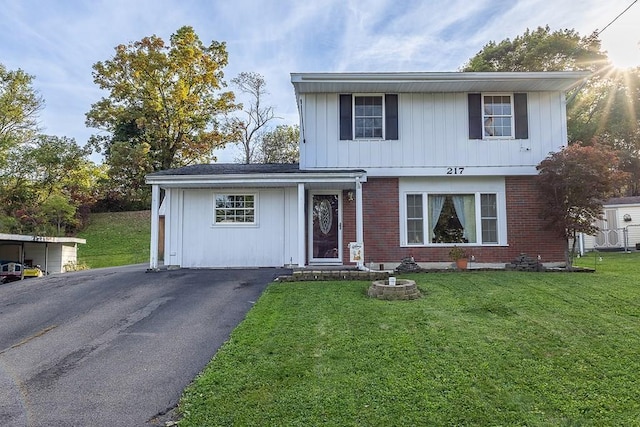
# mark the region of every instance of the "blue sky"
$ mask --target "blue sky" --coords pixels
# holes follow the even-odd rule
[[[416,0],[216,0],[111,0],[91,1],[61,0],[4,0],[0,11],[0,63],[12,70],[19,68],[35,76],[34,86],[44,97],[46,105],[40,116],[44,134],[72,137],[81,145],[97,130],[84,127],[85,113],[104,95],[92,81],[92,64],[114,57],[114,47],[154,34],[168,41],[170,35],[183,25],[191,25],[206,45],[213,40],[227,42],[229,65],[224,69],[227,82],[241,71],[258,72],[265,77],[269,93],[267,101],[282,119],[277,123],[292,124],[297,122],[296,106],[290,81],[290,72],[403,71],[456,71],[488,42],[517,37],[527,29],[549,24],[552,30],[572,28],[584,36],[603,28],[634,0],[523,0],[519,1],[489,0],[420,1]],[[603,47],[618,66],[640,66],[640,3],[637,3],[601,34]],[[219,161],[232,161],[236,150],[230,149],[219,154]]]

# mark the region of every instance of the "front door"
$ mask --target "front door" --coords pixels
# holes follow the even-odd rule
[[[319,192],[317,193],[311,193],[309,211],[311,217],[309,223],[310,228],[309,235],[310,261],[317,264],[325,263],[330,264],[342,264],[342,233],[341,192]]]

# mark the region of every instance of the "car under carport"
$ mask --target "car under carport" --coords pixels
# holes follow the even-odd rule
[[[85,244],[87,240],[73,237],[58,237],[4,234],[0,233],[0,259],[3,260],[16,262],[28,266],[34,266],[39,265],[42,270],[45,274],[65,272],[65,265],[77,263],[77,250],[78,244]]]

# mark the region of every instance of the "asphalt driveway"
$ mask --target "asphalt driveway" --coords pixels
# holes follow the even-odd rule
[[[211,270],[180,270],[145,273],[146,266],[141,265],[64,274],[0,285],[0,426],[141,426],[160,425],[163,415],[176,405],[183,389],[204,367],[258,298],[268,283],[288,271],[283,269]]]

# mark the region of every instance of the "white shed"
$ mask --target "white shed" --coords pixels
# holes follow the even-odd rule
[[[64,266],[69,263],[77,263],[77,245],[86,243],[85,239],[70,237],[58,237],[36,236],[5,234],[0,234],[0,260],[19,262],[26,265],[39,265],[45,274],[66,272]]]
[[[640,246],[640,196],[626,197],[614,198],[607,200],[603,206],[604,210],[604,219],[596,222],[600,230],[595,236],[581,235],[581,246],[583,251],[588,251],[596,249],[601,250],[611,250],[638,249]]]

